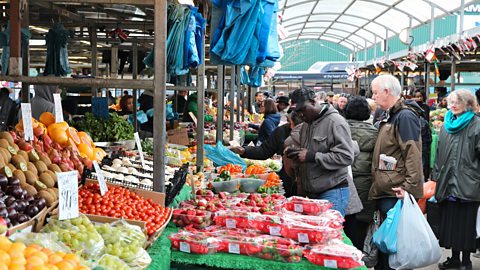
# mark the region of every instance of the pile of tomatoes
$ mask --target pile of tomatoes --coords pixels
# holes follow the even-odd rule
[[[121,187],[109,186],[108,192],[101,196],[99,186],[96,182],[95,184],[88,184],[79,189],[79,204],[80,212],[87,214],[91,214],[98,215],[142,221],[146,222],[146,228],[149,236],[153,235],[157,230],[165,224],[170,216],[171,209],[167,208],[155,203],[150,199],[145,199],[141,196],[131,191]]]

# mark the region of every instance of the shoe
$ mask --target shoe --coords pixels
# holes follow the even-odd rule
[[[475,252],[477,253],[472,254],[473,257],[480,258],[480,251]]]
[[[461,267],[461,263],[460,260],[454,260],[450,257],[448,257],[446,261],[443,262],[438,264],[439,269],[458,269]],[[471,270],[471,265],[470,268]]]
[[[460,269],[461,270],[472,270],[472,263],[471,261],[467,264],[463,264],[462,262]]]

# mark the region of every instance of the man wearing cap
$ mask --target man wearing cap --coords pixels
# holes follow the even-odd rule
[[[327,101],[329,104],[333,104],[333,98],[335,94],[333,91],[329,91],[327,94]]]
[[[321,199],[326,199],[333,203],[333,208],[338,211],[344,216],[349,210],[350,195],[349,186],[350,179],[348,166],[353,164],[355,152],[358,152],[358,145],[352,141],[350,130],[347,122],[329,103],[321,103],[315,100],[315,93],[309,89],[297,89],[291,95],[291,109],[297,113],[304,121],[300,134],[300,149],[295,149],[290,147],[285,150],[285,154],[290,158],[296,160],[299,167],[299,177],[304,195],[310,198]]]
[[[287,121],[287,117],[288,113],[287,114],[287,109],[289,106],[289,98],[286,96],[278,96],[276,100],[277,109],[279,113],[281,116],[280,123],[284,123]]]

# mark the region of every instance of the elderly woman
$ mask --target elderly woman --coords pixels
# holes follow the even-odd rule
[[[480,202],[480,117],[474,114],[477,104],[475,96],[469,90],[457,90],[448,95],[448,104],[449,110],[446,114],[444,124],[439,136],[437,158],[433,173],[433,180],[437,182],[435,196],[441,207],[441,215],[439,239],[442,247],[452,250],[452,256],[444,262],[439,264],[439,269],[472,269],[472,264],[470,258],[470,253],[475,251],[478,247],[476,243],[476,226],[477,212]],[[460,260],[460,252],[462,252],[462,260]]]

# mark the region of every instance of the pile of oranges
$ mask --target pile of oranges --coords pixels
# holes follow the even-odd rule
[[[80,260],[76,255],[60,252],[54,252],[46,248],[43,248],[37,245],[26,245],[20,242],[13,243],[7,238],[3,236],[0,236],[0,270],[16,269],[33,270],[80,270],[91,269],[80,264]]]

